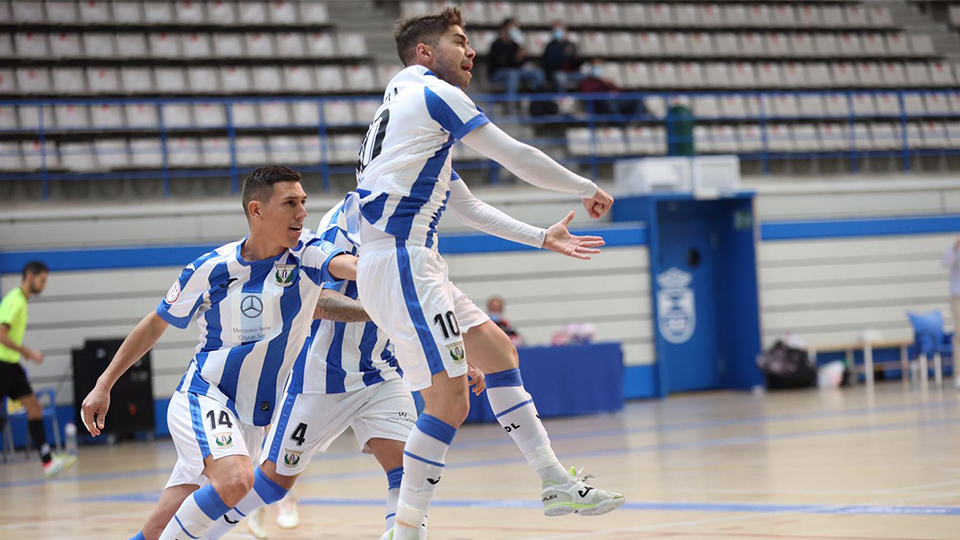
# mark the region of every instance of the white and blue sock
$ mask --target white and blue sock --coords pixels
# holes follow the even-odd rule
[[[444,468],[446,453],[456,433],[456,428],[428,414],[421,414],[406,443],[404,453],[402,479],[396,513],[396,521],[408,524],[422,524]],[[420,530],[408,527],[398,527],[395,540],[404,540],[404,534],[419,539]]]
[[[224,502],[212,485],[207,485],[197,490],[185,499],[171,521],[167,525],[160,536],[160,540],[195,540],[203,536],[210,526],[230,509]]]
[[[258,466],[254,472],[255,478],[253,489],[232,509],[228,509],[216,523],[209,528],[204,536],[204,540],[218,540],[235,528],[240,521],[256,509],[269,505],[281,500],[289,492],[278,484],[266,476]]]
[[[143,531],[140,531],[133,537],[128,540],[145,540],[145,538],[142,532]]]
[[[570,479],[569,475],[559,462],[552,449],[548,434],[542,424],[531,396],[524,388],[519,369],[513,369],[486,375],[486,390],[491,407],[498,421],[516,443],[530,466],[540,477],[542,482],[565,483]]]
[[[388,486],[385,523],[385,529],[389,530],[394,526],[397,504],[399,496],[403,473],[403,467],[401,466],[387,472]]]

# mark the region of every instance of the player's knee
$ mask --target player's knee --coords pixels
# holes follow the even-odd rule
[[[451,398],[448,404],[449,423],[455,427],[459,427],[465,420],[468,414],[470,409],[469,395],[467,392],[454,396],[450,396]]]
[[[217,491],[224,503],[231,507],[235,505],[246,496],[253,487],[254,481],[254,473],[251,467],[233,467],[221,480],[217,487]]]

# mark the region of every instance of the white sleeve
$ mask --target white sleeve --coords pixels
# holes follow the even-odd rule
[[[524,181],[541,188],[559,192],[575,194],[583,198],[592,198],[598,191],[595,183],[566,169],[538,149],[516,140],[491,123],[487,123],[478,127],[462,137],[461,141],[472,149],[497,162]]]
[[[485,203],[472,194],[466,185],[454,172],[454,179],[451,183],[448,207],[458,221],[470,227],[501,238],[536,248],[542,248],[545,237],[546,231],[515,219],[501,211]]]

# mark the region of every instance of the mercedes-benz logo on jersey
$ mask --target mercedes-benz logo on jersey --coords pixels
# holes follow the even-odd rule
[[[241,313],[248,318],[255,318],[260,316],[263,310],[263,305],[261,300],[259,297],[252,295],[248,295],[243,298],[241,302]]]

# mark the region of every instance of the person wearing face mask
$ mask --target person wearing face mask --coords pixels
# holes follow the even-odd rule
[[[554,23],[552,30],[552,40],[546,45],[543,56],[543,67],[546,77],[553,85],[556,92],[566,92],[570,83],[578,83],[583,78],[579,71],[585,61],[580,57],[577,45],[571,41],[565,25],[559,20]]]
[[[602,93],[615,94],[621,92],[621,88],[605,76],[603,59],[593,59],[586,70],[586,74],[579,84],[579,92],[584,93]],[[602,99],[584,100],[585,104],[592,103],[593,113],[603,115],[620,115],[633,116],[646,113],[646,107],[641,100]]]
[[[522,46],[523,35],[517,22],[511,17],[502,22],[498,39],[492,43],[488,61],[488,75],[491,82],[504,85],[506,95],[510,98],[512,108],[516,110],[516,100],[521,84],[533,91],[541,90],[544,83],[544,74],[540,68],[527,63],[527,50]]]

